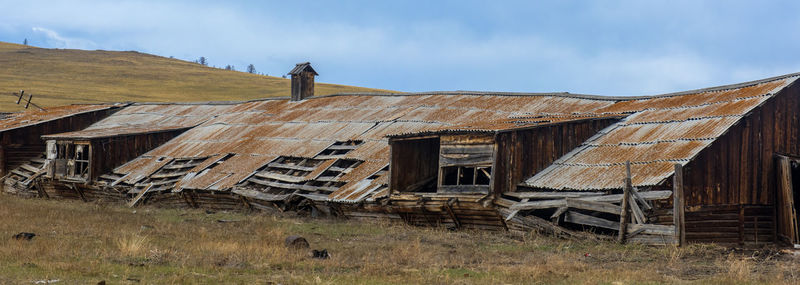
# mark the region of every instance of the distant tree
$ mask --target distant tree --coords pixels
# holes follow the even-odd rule
[[[226,65],[225,68],[225,70],[230,70],[234,71],[235,69],[236,68],[232,65]]]
[[[23,42],[23,45],[28,45],[28,41],[26,37]]]
[[[282,75],[282,78],[286,79],[287,78],[286,75]]]
[[[198,60],[197,63],[198,63],[202,65],[207,66],[208,64],[207,59],[205,57],[201,56]]]
[[[246,69],[247,74],[248,73],[255,74],[256,72],[256,70],[253,64],[249,64]]]

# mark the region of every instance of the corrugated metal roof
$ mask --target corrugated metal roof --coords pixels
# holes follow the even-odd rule
[[[358,202],[383,189],[388,180],[381,170],[389,164],[388,134],[418,134],[426,132],[476,130],[492,131],[574,120],[628,116],[623,120],[610,126],[526,182],[529,186],[554,189],[608,189],[620,187],[625,160],[633,161],[634,184],[640,186],[657,184],[670,175],[674,163],[685,163],[741,119],[743,115],[770,98],[778,90],[797,79],[796,75],[785,77],[721,88],[651,97],[617,98],[567,94],[526,94],[463,92],[439,92],[404,95],[338,95],[314,97],[293,103],[287,99],[256,101],[225,105],[185,105],[192,107],[184,109],[167,105],[135,105],[90,129],[100,130],[110,126],[121,127],[130,122],[147,122],[132,125],[151,131],[167,126],[188,126],[192,128],[165,144],[147,153],[146,157],[164,157],[173,158],[234,156],[205,172],[181,181],[180,188],[227,190],[278,157],[314,158],[339,141],[361,141],[354,150],[336,157],[361,161],[359,166],[337,179],[346,183],[328,196],[334,202]],[[114,172],[121,175],[137,176],[158,169],[163,161],[142,158],[136,160],[135,167],[128,165],[118,168]],[[331,166],[329,161],[316,167]],[[324,160],[337,159],[325,156]]]
[[[623,101],[597,111],[614,113],[635,112],[623,120],[607,128],[539,173],[522,183],[528,187],[561,190],[601,190],[621,188],[625,173],[624,165],[627,160],[632,162],[632,178],[634,186],[651,186],[659,184],[672,175],[675,163],[685,164],[744,117],[749,112],[770,98],[781,89],[796,80],[797,75],[735,88],[664,97]]]
[[[79,131],[48,135],[43,137],[49,139],[86,139],[110,137],[124,135],[150,133],[189,128],[200,124],[218,115],[226,112],[237,105],[229,105],[167,104],[136,104],[125,108],[114,114],[94,124],[83,130]]]
[[[121,107],[125,104],[77,104],[75,105],[71,105],[55,107],[50,107],[45,110],[36,110],[32,109],[22,112],[8,114],[7,116],[0,119],[0,131],[6,131],[14,129],[38,124],[58,119],[85,113]]]
[[[385,167],[389,161],[388,134],[414,133],[460,125],[462,129],[468,123],[490,128],[504,120],[508,125],[514,122],[538,120],[519,116],[540,115],[539,110],[548,110],[548,114],[554,121],[566,118],[596,116],[590,113],[598,108],[611,106],[615,101],[574,98],[562,98],[557,95],[529,96],[432,94],[428,95],[366,96],[361,95],[314,97],[302,101],[274,100],[240,103],[224,111],[146,154],[153,157],[162,156],[177,158],[202,157],[231,153],[237,155],[203,174],[183,179],[179,187],[198,189],[224,189],[229,188],[278,156],[314,158],[335,142],[357,140],[363,143],[340,158],[362,161],[360,165],[341,178],[346,184],[330,195],[335,201],[354,202],[362,200],[385,184],[385,178],[366,179]],[[122,114],[145,114],[158,113],[156,109],[132,110]],[[225,170],[222,166],[230,164],[242,165],[234,171]],[[131,169],[116,169],[115,174],[124,175]],[[149,117],[153,120],[161,120],[158,115]],[[121,116],[108,121],[120,122]],[[247,163],[235,162],[246,157]]]

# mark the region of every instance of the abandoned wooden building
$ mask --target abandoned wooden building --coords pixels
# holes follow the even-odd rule
[[[108,116],[121,108],[124,104],[100,104],[94,105],[84,104],[50,108],[46,110],[32,110],[20,113],[13,113],[0,120],[0,177],[4,177],[4,188],[13,193],[15,187],[7,187],[18,183],[23,187],[31,186],[37,177],[44,174],[43,168],[45,161],[45,143],[42,139],[41,135],[80,130]]]
[[[122,200],[133,206],[142,204],[223,209],[288,210],[363,219],[397,219],[413,224],[496,230],[545,231],[561,235],[587,235],[581,230],[590,229],[600,236],[616,236],[625,240],[654,244],[678,244],[692,242],[800,244],[794,188],[800,170],[800,86],[796,83],[800,73],[733,85],[654,96],[616,97],[554,93],[447,92],[396,94],[345,94],[313,96],[313,69],[306,63],[296,66],[299,82],[291,97],[213,104],[133,104],[79,131],[59,130],[41,134],[41,153],[47,140],[46,175],[39,176],[43,196]],[[13,185],[14,191],[37,193],[26,185]]]

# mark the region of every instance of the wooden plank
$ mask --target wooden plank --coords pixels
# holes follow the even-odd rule
[[[615,230],[619,230],[620,226],[619,222],[612,221],[601,218],[596,217],[587,215],[572,211],[567,211],[564,216],[564,221],[566,222],[584,225]]]
[[[444,156],[440,156],[439,160],[440,162],[440,167],[451,166],[473,166],[471,165],[489,166],[493,163],[494,159],[491,155],[482,155],[480,156],[476,156],[454,157],[452,156],[448,157]]]
[[[23,164],[19,166],[26,170],[31,172],[36,173],[40,171],[40,169],[27,164]]]
[[[267,164],[268,167],[278,168],[294,170],[307,171],[313,171],[317,168],[313,167],[310,167],[297,165],[293,165],[274,162]]]
[[[642,205],[645,210],[651,210],[652,208],[648,202],[640,195],[638,190],[634,187],[631,192],[632,195],[635,199],[637,201]]]
[[[512,210],[524,210],[539,209],[559,207],[566,206],[566,202],[563,198],[558,200],[548,200],[532,201],[524,203],[520,202],[517,202],[507,207]],[[617,203],[621,202],[623,194],[613,194],[609,195],[593,196],[573,198],[576,199],[586,201]],[[641,196],[646,200],[659,200],[666,199],[672,196],[672,191],[648,191],[644,192],[640,192]],[[552,201],[562,201],[561,204]]]
[[[566,207],[559,207],[550,218],[553,219],[557,218],[567,211],[569,209]]]
[[[135,197],[128,205],[131,208],[136,206],[137,204],[144,196],[153,186],[153,184],[151,184],[148,186]]]
[[[257,190],[251,189],[233,189],[231,192],[238,195],[249,198],[258,200],[267,201],[282,201],[292,195],[290,194],[270,194],[261,192]]]
[[[440,150],[441,155],[451,154],[468,154],[472,155],[481,154],[492,155],[494,148],[494,144],[488,144],[484,145],[441,145]]]
[[[158,179],[167,178],[180,177],[184,176],[187,173],[183,172],[176,172],[174,173],[155,174],[154,174],[149,177],[152,179]]]
[[[685,225],[685,213],[683,185],[683,171],[682,164],[674,164],[673,187],[673,221],[675,229],[675,239],[677,242],[678,246],[682,246],[686,244]]]
[[[484,194],[489,193],[489,185],[443,185],[438,187],[437,193],[441,194],[450,193],[469,193]]]
[[[316,186],[296,184],[281,183],[279,182],[266,181],[251,177],[248,181],[254,183],[265,186],[280,188],[286,189],[290,189],[312,191],[321,191],[330,192],[334,191],[338,189],[337,187],[323,186]]]
[[[637,201],[636,200],[633,196],[633,191],[630,192],[632,198],[629,204],[631,209],[631,212],[637,224],[643,224],[647,222],[646,217],[643,212],[640,208]]]
[[[566,199],[559,199],[557,200],[545,200],[529,202],[519,202],[514,204],[509,207],[509,209],[514,210],[531,210],[553,208],[566,207]]]
[[[632,233],[639,230],[642,234],[665,235],[670,236],[670,238],[674,238],[675,229],[672,225],[643,224],[629,224],[627,229],[628,233]]]
[[[508,216],[506,219],[506,220],[510,220],[511,219],[518,214],[520,210],[513,210]],[[523,202],[528,202],[529,199],[525,198],[527,199],[523,199],[519,202],[525,203]]]
[[[263,171],[261,172],[255,173],[254,176],[261,178],[267,179],[271,179],[292,183],[300,183],[306,181],[303,176],[296,176],[281,174],[270,172]]]
[[[571,208],[586,210],[608,213],[618,215],[621,211],[621,207],[610,203],[590,201],[581,200],[572,198],[566,198],[566,207]]]
[[[521,199],[549,199],[570,198],[574,198],[590,196],[597,196],[604,195],[604,192],[509,192],[503,194]]]
[[[632,180],[631,182],[630,161],[626,161],[626,177],[624,180],[623,195],[621,204],[620,215],[619,231],[617,241],[621,243],[625,241],[625,236],[627,233],[627,226],[629,218],[628,213],[630,195]]]

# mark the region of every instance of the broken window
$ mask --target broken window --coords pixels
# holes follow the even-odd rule
[[[59,142],[54,146],[55,152],[54,157],[55,157],[53,165],[55,176],[63,177],[85,181],[89,179],[90,163],[90,147],[88,142]]]
[[[484,185],[489,186],[491,179],[491,166],[450,166],[441,168],[443,177],[442,181],[442,185]]]

